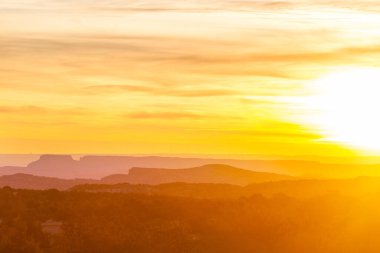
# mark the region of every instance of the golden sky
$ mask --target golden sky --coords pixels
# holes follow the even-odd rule
[[[300,155],[345,155],[357,152],[325,138],[322,133],[303,121],[303,115],[311,113],[303,103],[310,95],[310,83],[326,74],[352,67],[378,67],[380,52],[380,1],[327,1],[320,0],[278,1],[190,0],[186,1],[164,0],[118,1],[80,0],[0,0],[0,153],[158,153]]]

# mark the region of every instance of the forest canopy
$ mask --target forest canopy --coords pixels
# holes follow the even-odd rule
[[[198,199],[185,197],[165,196],[131,193],[133,194],[69,191],[49,190],[45,191],[17,190],[7,187],[0,189],[0,252],[29,253],[45,252],[72,253],[92,252],[96,253],[115,252],[165,253],[194,252],[200,253],[219,252],[224,253],[241,252],[379,252],[380,243],[376,238],[380,231],[380,202],[376,194],[359,197],[351,197],[333,193],[304,199],[299,199],[281,194],[265,197],[259,194],[235,199]]]

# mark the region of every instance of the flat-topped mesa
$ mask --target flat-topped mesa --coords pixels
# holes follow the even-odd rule
[[[112,183],[124,183],[126,182],[134,184],[159,184],[179,182],[194,183],[218,183],[227,184],[246,185],[251,183],[293,179],[290,176],[263,172],[256,172],[238,168],[227,165],[217,164],[210,164],[197,167],[182,169],[169,169],[147,168],[135,167],[131,168],[128,174],[111,175],[102,179],[103,182]]]
[[[39,159],[36,161],[30,163],[27,167],[30,168],[37,168],[56,167],[71,167],[76,166],[78,165],[78,161],[74,160],[71,155],[41,155]]]

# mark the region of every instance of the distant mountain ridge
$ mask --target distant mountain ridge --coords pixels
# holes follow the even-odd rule
[[[226,165],[220,165],[207,165],[185,169],[166,169],[144,168],[134,168],[130,170],[128,174],[116,174],[105,177],[100,180],[86,179],[61,179],[57,178],[36,176],[25,174],[6,175],[0,177],[0,186],[8,186],[16,188],[35,189],[47,189],[54,188],[64,190],[79,184],[112,184],[123,183],[136,184],[155,185],[167,183],[175,183],[179,182],[186,183],[209,183],[220,184],[243,185],[259,182],[265,182],[294,179],[290,176],[261,172],[255,172],[241,169]],[[70,163],[70,159],[65,158]],[[33,163],[31,167],[36,166]]]
[[[30,174],[38,176],[63,178],[67,179],[82,178],[100,179],[111,174],[127,174],[130,169],[134,167],[155,168],[180,169],[202,166],[208,164],[224,164],[249,170],[263,172],[280,173],[280,167],[271,163],[264,161],[254,161],[244,160],[222,159],[192,158],[170,157],[162,157],[148,156],[144,157],[124,156],[85,156],[77,160],[73,159],[71,155],[43,155],[37,160],[32,162],[25,167],[11,166],[0,167],[0,175],[10,175],[18,173],[26,174]]]
[[[83,184],[90,184],[99,183],[99,181],[87,179],[64,179],[47,177],[43,177],[26,174],[16,174],[12,175],[6,175],[0,177],[0,187],[6,187],[6,186],[18,189],[46,190],[48,189],[67,190],[75,186]]]
[[[24,167],[16,166],[8,166],[0,167],[0,175],[29,174],[37,176],[61,178],[65,179],[86,178],[99,180],[104,177],[114,174],[128,174],[129,170],[134,167],[153,168],[179,169],[192,168],[203,166],[207,164],[223,164],[251,171],[271,173],[312,178],[349,178],[361,176],[380,176],[380,164],[330,164],[311,161],[289,160],[247,160],[225,159],[192,158],[147,156],[143,157],[133,156],[84,156],[77,160],[73,159],[71,155],[42,155],[39,159]]]
[[[168,169],[146,168],[132,168],[127,175],[115,175],[107,176],[101,180],[106,183],[113,184],[126,182],[136,184],[148,184],[152,185],[177,182],[196,183],[214,183],[223,184],[244,185],[259,182],[286,180],[292,179],[292,177],[273,173],[257,172],[242,169],[222,164],[211,164],[198,167],[183,169]]]
[[[276,197],[278,194],[300,199],[307,199],[324,196],[338,195],[354,197],[363,196],[378,196],[380,189],[380,177],[361,177],[363,178],[316,180],[312,179],[304,180],[291,180],[256,183],[245,186],[222,184],[171,183],[156,185],[147,185],[117,184],[110,185],[104,184],[88,184],[75,186],[71,189],[76,191],[93,192],[130,193],[148,194],[151,195],[163,195],[180,197],[203,198],[230,198],[253,197],[260,195],[268,197]]]
[[[130,178],[126,175],[112,175],[101,180],[81,179],[64,179],[44,177],[22,174],[9,175],[0,177],[0,187],[9,186],[13,188],[22,189],[44,190],[48,189],[69,190],[93,192],[132,193],[189,197],[196,198],[232,198],[249,197],[253,195],[258,194],[270,197],[279,194],[284,194],[291,197],[302,198],[307,198],[335,194],[340,194],[348,196],[368,196],[372,194],[377,196],[380,191],[380,177],[364,177],[348,179],[304,179],[292,178],[292,180],[282,180],[286,176],[274,174],[250,172],[252,177],[250,180],[256,181],[245,185],[233,178],[227,183],[221,179],[226,178],[226,171],[228,176],[235,173],[246,173],[243,170],[223,165],[208,165],[197,168],[183,169],[178,171],[163,169],[152,169],[136,168]],[[198,182],[187,176],[179,180],[176,174],[184,170],[188,170],[196,175],[197,170],[203,170],[214,173],[221,173],[222,177],[216,177],[211,180],[205,180]],[[160,179],[154,179],[155,173],[160,175]],[[167,177],[163,177],[167,173],[171,175]],[[142,182],[140,176],[143,176],[144,182]],[[173,182],[176,180],[188,182]],[[173,177],[172,171],[175,172]]]

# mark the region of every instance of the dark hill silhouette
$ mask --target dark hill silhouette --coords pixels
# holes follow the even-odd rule
[[[150,184],[152,185],[176,182],[197,183],[215,183],[222,184],[245,185],[257,182],[277,181],[282,180],[292,179],[292,177],[278,174],[261,172],[257,172],[241,169],[226,165],[216,164],[211,164],[198,167],[183,169],[167,169],[145,168],[132,168],[129,172],[129,174],[121,175],[114,175],[108,176],[102,179],[102,182],[110,184],[114,184],[126,182],[134,184]]]
[[[136,185],[125,183],[110,185],[102,184],[87,184],[74,186],[71,190],[73,191],[96,192],[126,193],[135,193],[151,195],[179,196],[183,197],[200,198],[208,199],[211,198],[218,198],[222,199],[229,198],[236,198],[244,196],[249,196],[249,193],[244,191],[244,187],[235,185],[221,184],[213,184],[203,183],[199,184],[191,183],[172,183],[156,185]]]
[[[169,157],[162,157],[148,156],[144,157],[122,156],[85,156],[76,161],[69,155],[42,155],[38,160],[31,163],[25,167],[10,166],[0,167],[0,175],[10,175],[18,173],[30,174],[39,176],[65,178],[67,179],[80,178],[85,178],[98,179],[113,174],[127,174],[129,170],[134,167],[156,168],[181,169],[202,166],[208,164],[224,164],[249,170],[264,172],[278,173],[284,169],[272,162],[266,161],[243,160],[223,159],[191,158]]]
[[[0,177],[0,186],[9,186],[14,188],[35,189],[47,189],[54,188],[64,190],[79,184],[113,184],[122,183],[137,184],[154,185],[166,183],[184,182],[189,183],[213,183],[237,185],[245,185],[256,182],[263,182],[279,180],[288,180],[293,178],[288,176],[270,173],[256,172],[241,169],[225,165],[206,165],[204,166],[186,169],[165,169],[143,168],[134,168],[130,170],[128,174],[118,174],[107,176],[101,180],[85,179],[61,179],[57,178],[36,176],[25,174],[6,175]],[[32,167],[37,166],[44,168],[40,164],[50,167],[50,159],[47,157],[30,166]],[[68,158],[61,158],[68,163],[78,163]]]
[[[268,182],[249,185],[245,187],[246,191],[250,193],[255,193],[270,196],[278,194],[285,194],[292,197],[301,198],[308,198],[314,196],[319,196],[327,194],[338,194],[352,196],[362,196],[373,193],[377,194],[380,193],[380,177],[358,177],[360,178],[346,179],[338,179],[318,180],[316,179],[283,181],[273,182]]]
[[[14,175],[8,175],[0,177],[0,187],[11,186],[9,187],[20,189],[24,189],[43,190],[48,189],[67,190],[77,185],[84,184],[89,184],[98,182],[99,181],[84,179],[73,179],[71,180],[54,178],[44,177],[35,176],[26,174],[16,174]]]
[[[380,178],[366,178],[345,179],[317,180],[294,180],[270,182],[252,184],[247,186],[230,185],[224,184],[205,184],[183,183],[172,183],[156,185],[139,185],[125,184],[105,185],[107,184],[80,185],[73,187],[72,190],[90,192],[106,192],[129,193],[137,193],[153,195],[161,195],[200,198],[234,198],[249,197],[255,195],[261,195],[271,197],[278,195],[287,195],[285,196],[301,199],[307,199],[329,195],[356,197],[363,196],[378,195],[380,191]]]
[[[23,174],[15,174],[17,175],[5,176],[0,177],[0,187],[9,186],[13,188],[39,190],[50,189],[67,190],[71,189],[77,191],[98,192],[136,193],[152,195],[160,195],[177,196],[197,198],[234,198],[247,197],[258,194],[270,197],[280,194],[302,199],[333,194],[356,197],[361,196],[377,195],[380,191],[380,178],[376,177],[365,177],[350,179],[341,179],[319,180],[312,179],[308,180],[291,180],[256,183],[244,186],[226,184],[204,183],[169,183],[156,185],[123,183],[117,184],[108,184],[103,181],[98,180],[76,179],[70,180],[54,178],[41,177]]]
[[[169,157],[160,157],[148,156],[144,157],[132,156],[85,156],[76,161],[69,155],[42,155],[39,159],[24,167],[19,167],[12,166],[0,167],[0,176],[20,173],[46,177],[53,177],[69,179],[82,178],[100,179],[109,175],[116,174],[127,174],[130,169],[135,167],[177,169],[181,169],[199,167],[208,164],[223,164],[251,171],[272,173],[312,178],[351,178],[361,176],[380,176],[380,164],[329,164],[309,161],[291,160],[245,160],[223,159],[191,158]]]

